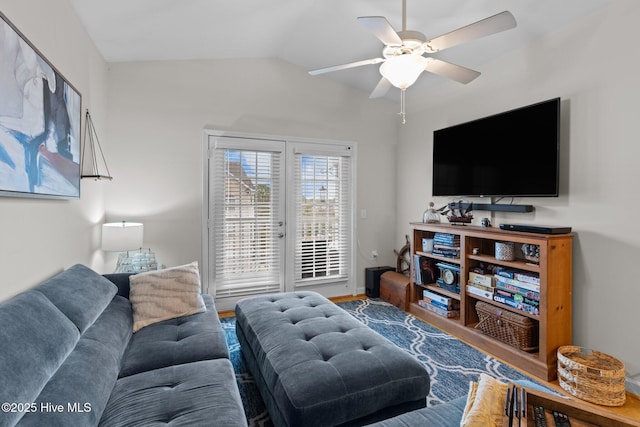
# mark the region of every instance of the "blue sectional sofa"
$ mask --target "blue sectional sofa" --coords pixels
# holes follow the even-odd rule
[[[82,265],[76,265],[41,284],[0,304],[0,426],[73,426],[206,425],[247,426],[246,420],[223,332],[211,296],[202,295],[207,311],[158,322],[132,333],[132,308],[129,298],[129,274],[101,275]]]

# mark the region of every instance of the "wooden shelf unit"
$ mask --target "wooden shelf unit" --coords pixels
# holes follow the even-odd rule
[[[539,378],[550,381],[556,378],[557,364],[557,347],[572,344],[572,233],[553,235],[519,232],[465,225],[411,223],[413,230],[412,253],[460,267],[460,295],[454,294],[432,284],[422,285],[412,283],[411,302],[409,306],[410,313],[463,340]],[[530,314],[501,303],[465,292],[470,272],[480,263],[491,264],[538,274],[540,278],[540,300],[539,315]],[[475,328],[479,321],[475,308],[476,301],[483,301],[505,310],[534,319],[539,323],[539,349],[535,352],[525,352],[485,334]],[[421,307],[417,301],[422,298],[422,292],[425,288],[460,300],[460,316],[455,318],[445,318]],[[460,258],[449,258],[422,251],[422,238],[433,238],[436,232],[447,233],[460,236]],[[502,261],[495,258],[495,241],[515,243],[516,261]],[[527,261],[521,254],[520,247],[525,243],[539,245],[540,255],[538,264]],[[411,277],[414,278],[414,265],[412,256]],[[477,254],[473,254],[474,247],[479,250]]]
[[[541,405],[544,409],[547,426],[555,426],[553,411],[562,412],[569,416],[571,427],[640,427],[640,421],[631,410],[627,411],[623,409],[603,406],[579,400],[573,397],[559,396],[531,388],[523,387],[526,392],[527,400],[526,416],[522,418],[520,424],[517,418],[513,418],[512,426],[535,427],[535,415],[534,408]],[[502,426],[509,427],[509,420],[508,416],[503,416]],[[627,406],[631,407],[634,403],[630,402]]]

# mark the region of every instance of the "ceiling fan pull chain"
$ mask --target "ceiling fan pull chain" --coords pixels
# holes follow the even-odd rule
[[[402,118],[402,124],[404,124],[406,123],[405,112],[405,105],[406,89],[401,89],[401,110],[399,114]]]

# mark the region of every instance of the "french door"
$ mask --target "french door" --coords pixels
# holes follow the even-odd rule
[[[209,142],[209,213],[208,217],[209,282],[214,284],[214,295],[218,298],[235,297],[257,293],[281,291],[284,280],[284,224],[285,206],[284,183],[284,142],[242,138],[214,137]]]
[[[348,283],[351,277],[352,267],[352,242],[354,233],[352,231],[353,198],[351,146],[300,142],[291,142],[288,147],[287,170],[291,173],[288,177],[288,186],[291,196],[288,203],[288,245],[289,260],[293,266],[288,271],[288,282],[295,288],[342,283]]]
[[[353,146],[344,143],[304,142],[206,133],[205,194],[204,213],[205,231],[203,241],[205,290],[214,295],[219,309],[226,309],[225,304],[232,308],[238,298],[259,293],[290,291],[301,288],[323,291],[337,286],[341,295],[355,293],[353,266],[354,235],[353,230]]]

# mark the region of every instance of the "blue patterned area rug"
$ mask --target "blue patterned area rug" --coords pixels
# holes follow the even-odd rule
[[[477,381],[480,373],[485,373],[501,381],[529,380],[537,382],[531,378],[430,325],[379,299],[367,299],[340,303],[338,305],[368,326],[411,354],[424,365],[430,376],[431,382],[431,390],[427,400],[429,406],[439,404],[462,396],[466,397],[470,381]],[[272,427],[271,420],[252,377],[249,373],[242,357],[235,332],[235,317],[221,319],[229,347],[231,360],[233,365],[250,426]]]

